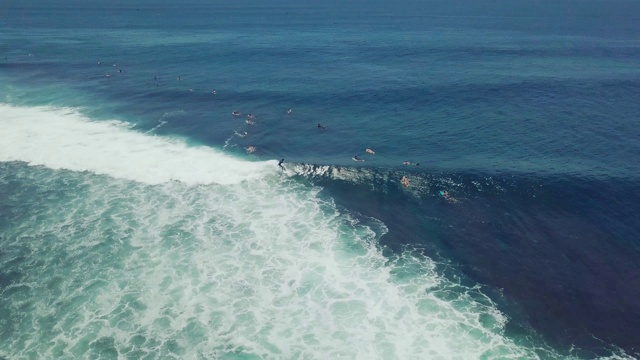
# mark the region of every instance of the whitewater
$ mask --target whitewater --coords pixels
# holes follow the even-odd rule
[[[188,144],[184,139],[163,137],[137,132],[134,125],[121,121],[95,121],[83,115],[80,109],[0,105],[3,140],[0,144],[0,188],[13,210],[4,225],[1,268],[5,285],[1,293],[0,357],[13,358],[319,359],[336,358],[361,359],[514,359],[555,357],[545,345],[534,345],[530,338],[513,339],[504,335],[507,318],[478,286],[468,287],[439,273],[436,261],[409,249],[395,256],[385,252],[378,239],[386,233],[385,223],[363,224],[356,215],[340,208],[318,187],[293,174],[279,172],[275,161],[249,161],[206,146]]]

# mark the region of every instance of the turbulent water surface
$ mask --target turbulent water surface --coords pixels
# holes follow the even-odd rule
[[[636,1],[482,2],[332,2],[320,4],[192,2],[188,4],[97,2],[0,3],[0,340],[0,359],[563,359],[632,359],[640,356],[640,126],[640,6]]]

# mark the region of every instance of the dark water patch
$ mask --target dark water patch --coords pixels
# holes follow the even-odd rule
[[[492,57],[499,56],[502,62],[512,57],[534,58],[565,57],[574,59],[599,58],[617,59],[619,60],[628,61],[635,57],[640,56],[640,48],[635,46],[609,46],[603,45],[563,46],[550,46],[546,44],[523,46],[506,45],[457,47],[455,48],[447,47],[435,48],[431,50],[446,54],[454,58],[469,59],[469,57]]]
[[[41,62],[3,62],[5,63],[0,62],[0,70],[13,71],[18,71],[38,69],[38,70],[49,67],[59,65],[60,63],[52,61],[43,61]]]
[[[582,357],[607,356],[618,346],[630,354],[639,354],[640,304],[636,301],[640,296],[640,221],[632,215],[640,211],[640,184],[634,181],[610,179],[606,181],[580,178],[544,178],[522,175],[489,176],[478,173],[437,174],[378,169],[354,169],[308,166],[305,175],[321,186],[346,209],[382,220],[390,231],[380,239],[382,245],[395,252],[417,247],[436,259],[448,260],[469,279],[489,286],[488,294],[512,317],[507,330],[515,334],[525,334],[531,329],[541,334],[547,342],[564,353]],[[422,177],[423,183],[415,190],[406,189],[398,181],[404,173],[416,182]],[[448,202],[439,196],[440,189],[447,189],[458,202]]]
[[[628,247],[612,234],[574,213],[532,203],[525,205],[511,202],[489,203],[482,201],[469,201],[455,208],[448,209],[443,218],[442,242],[462,265],[466,273],[481,282],[503,289],[506,295],[513,297],[526,312],[530,324],[558,344],[567,347],[571,345],[590,348],[603,345],[598,341],[594,341],[593,336],[635,352],[639,335],[630,330],[640,328],[640,308],[635,300],[640,294],[637,278],[639,253],[637,247]]]

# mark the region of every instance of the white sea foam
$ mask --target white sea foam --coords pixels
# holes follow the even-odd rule
[[[268,173],[275,173],[277,168],[274,162],[249,162],[234,158],[221,152],[205,146],[190,146],[180,140],[150,136],[131,130],[127,124],[117,121],[92,121],[72,109],[59,109],[44,107],[27,108],[0,104],[0,125],[3,129],[0,141],[0,161],[23,161],[33,165],[42,165],[54,169],[67,169],[77,171],[87,171],[150,184],[157,184],[175,180],[191,184],[231,184],[253,178],[258,178]]]
[[[2,205],[24,213],[19,222],[0,230],[4,241],[0,270],[20,275],[20,281],[0,291],[0,308],[9,320],[0,323],[0,333],[6,335],[0,346],[0,355],[12,358],[110,358],[228,359],[484,359],[537,358],[539,353],[503,335],[507,318],[477,289],[460,286],[439,275],[431,259],[408,251],[393,258],[382,256],[377,233],[338,208],[316,189],[286,178],[261,176],[277,166],[238,160],[204,147],[192,148],[183,143],[137,133],[121,125],[92,122],[71,111],[0,107],[9,140],[1,143],[2,160],[19,160],[47,166],[34,168],[12,163],[13,171],[0,173],[0,181],[10,173],[21,180]],[[46,207],[42,197],[32,196],[32,192],[47,194]],[[175,169],[162,164],[168,159]]]
[[[270,184],[266,181],[248,181],[231,185],[191,186],[176,182],[154,186],[82,173],[73,173],[34,168],[38,173],[25,181],[33,183],[16,193],[16,202],[32,201],[29,218],[3,234],[12,241],[2,246],[10,259],[16,250],[28,248],[29,259],[12,261],[12,271],[20,273],[23,281],[0,293],[8,319],[4,333],[9,335],[0,346],[0,353],[13,358],[91,358],[118,354],[126,358],[217,359],[221,358],[302,359],[488,359],[537,358],[536,352],[518,345],[503,334],[507,318],[476,289],[465,288],[441,277],[430,259],[408,252],[390,260],[381,254],[374,231],[318,197],[318,190],[293,182]],[[65,194],[44,206],[29,194],[35,188]]]

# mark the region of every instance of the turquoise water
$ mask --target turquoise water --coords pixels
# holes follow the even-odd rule
[[[188,7],[163,4],[1,5],[0,18],[0,299],[0,358],[255,359],[476,359],[637,358],[640,334],[638,221],[640,133],[637,128],[640,45],[636,3],[564,2],[549,4],[491,3],[483,7],[472,4],[330,4],[318,5],[192,4]],[[446,190],[452,195],[448,202],[438,194]],[[284,157],[284,171],[276,165]]]

